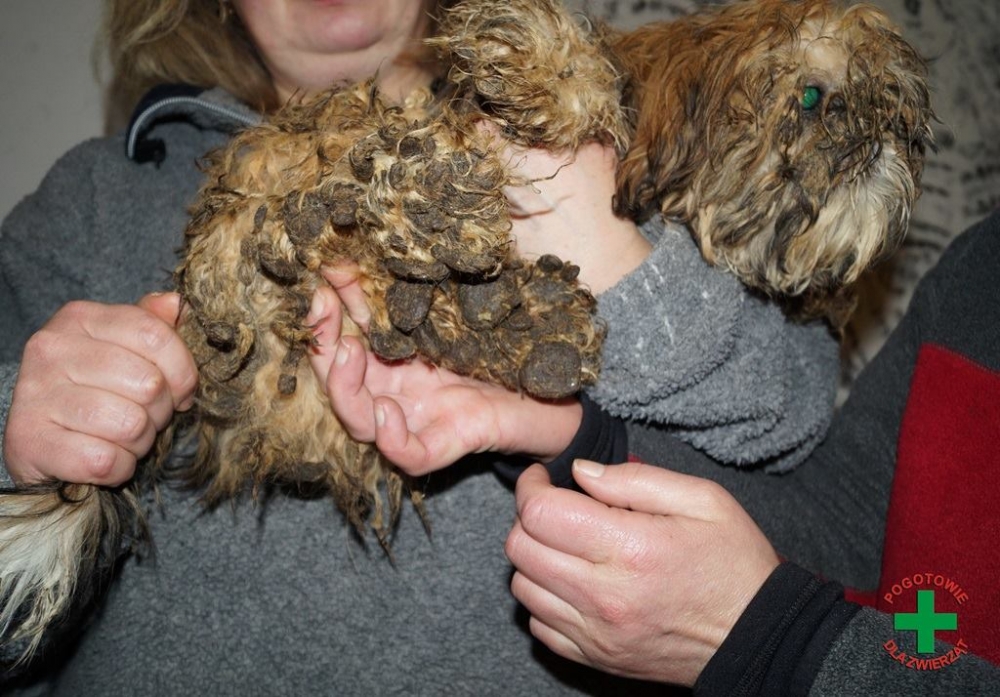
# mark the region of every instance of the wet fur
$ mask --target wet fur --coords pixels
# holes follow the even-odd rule
[[[618,210],[640,218],[658,211],[689,226],[707,261],[734,272],[745,284],[781,301],[799,317],[825,316],[839,329],[853,309],[852,291],[860,275],[897,249],[907,229],[910,212],[918,196],[925,152],[932,144],[930,103],[924,62],[880,10],[868,5],[851,5],[823,0],[757,0],[737,3],[672,21],[652,24],[616,38],[614,47],[633,80],[629,100],[634,116],[634,136],[619,171]],[[817,86],[823,94],[816,109],[804,110],[801,97],[806,86]]]

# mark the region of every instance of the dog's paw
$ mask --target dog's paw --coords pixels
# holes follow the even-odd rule
[[[519,359],[518,381],[520,388],[537,397],[560,398],[576,393],[585,385],[595,382],[600,367],[599,348],[606,330],[596,315],[596,301],[591,293],[578,282],[579,267],[565,262],[553,255],[543,255],[528,270],[520,290],[521,304],[518,317],[512,317],[507,328],[507,340],[520,335],[523,348],[518,351]],[[519,332],[515,329],[518,325],[526,327]]]
[[[599,368],[599,349],[605,331],[595,313],[596,301],[577,279],[579,268],[548,254],[533,264],[511,259],[495,278],[475,279],[459,274],[440,282],[397,279],[386,295],[391,328],[381,328],[371,338],[373,349],[382,357],[398,359],[418,354],[436,364],[465,375],[495,382],[540,398],[555,399],[569,396],[595,381]]]

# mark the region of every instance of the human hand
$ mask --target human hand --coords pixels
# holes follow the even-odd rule
[[[309,360],[326,391],[335,414],[355,441],[374,443],[381,453],[406,473],[417,476],[446,467],[467,454],[480,452],[523,453],[543,462],[551,459],[567,448],[582,420],[582,407],[576,399],[543,402],[498,386],[467,378],[417,359],[392,363],[383,362],[366,349],[358,337],[340,335],[344,312],[364,329],[370,316],[361,288],[351,276],[356,269],[342,267],[322,270],[330,285],[318,288],[305,323],[314,326],[316,341]]]
[[[515,176],[527,180],[526,184],[505,188],[512,219],[512,232],[518,253],[528,258],[535,258],[549,252],[580,267],[580,279],[596,294],[602,293],[642,263],[652,249],[633,221],[615,216],[612,206],[617,158],[613,147],[592,141],[584,145],[575,153],[554,153],[540,149],[526,149],[507,143],[503,154]]]
[[[5,463],[14,482],[25,484],[49,479],[114,486],[128,480],[134,472],[137,460],[149,451],[159,430],[167,425],[175,411],[191,408],[198,375],[191,355],[173,327],[179,311],[178,294],[148,294],[135,305],[110,305],[75,300],[61,308],[26,344],[10,409],[3,443]]]
[[[713,482],[647,465],[627,464],[606,467],[578,460],[573,475],[590,497],[552,486],[542,466],[529,467],[518,479],[516,494],[518,517],[504,549],[516,569],[511,585],[513,595],[531,612],[531,633],[560,656],[619,675],[691,686],[779,561],[772,547],[750,517],[726,491]]]

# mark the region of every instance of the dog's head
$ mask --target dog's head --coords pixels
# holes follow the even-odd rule
[[[658,211],[689,224],[707,260],[735,272],[745,283],[771,294],[793,299],[804,314],[824,314],[842,322],[841,291],[869,267],[896,248],[907,228],[910,210],[917,197],[926,148],[933,143],[925,63],[878,9],[865,5],[844,7],[829,0],[750,0],[673,22],[651,25],[617,39],[616,52],[635,81],[628,99],[635,121],[634,141],[619,170],[618,210],[642,217]]]

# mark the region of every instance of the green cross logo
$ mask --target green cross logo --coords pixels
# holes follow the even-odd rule
[[[935,590],[918,590],[917,595],[917,613],[894,613],[894,626],[895,630],[915,631],[917,635],[917,653],[934,653],[934,632],[939,631],[957,630],[957,613],[937,613],[934,609],[934,600]]]

